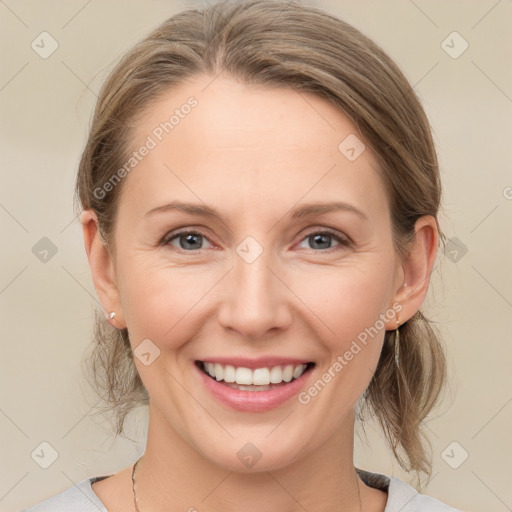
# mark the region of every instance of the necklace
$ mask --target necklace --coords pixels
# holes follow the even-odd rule
[[[139,509],[137,505],[137,499],[135,491],[135,479],[136,467],[138,463],[142,458],[141,456],[134,464],[133,466],[132,475],[132,488],[134,500],[134,507],[136,512],[140,512]]]
[[[132,487],[134,502],[134,507],[136,512],[140,512],[137,503],[137,499],[135,489],[135,483],[136,467],[138,463],[142,458],[142,456],[134,463],[132,471]],[[362,506],[361,501],[360,490],[359,481],[357,481],[357,485],[359,504],[360,511],[362,512]]]

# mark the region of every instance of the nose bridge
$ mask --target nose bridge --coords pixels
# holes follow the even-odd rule
[[[241,249],[236,250],[238,254],[234,264],[234,278],[236,281],[236,285],[235,289],[239,290],[238,301],[249,301],[255,307],[259,305],[258,302],[265,304],[272,302],[272,287],[274,278],[270,269],[271,261],[271,255],[268,249],[260,254],[254,256],[255,249],[251,247],[247,253],[241,256],[240,253]]]
[[[248,337],[256,338],[264,335],[266,331],[278,327],[282,327],[288,316],[285,311],[286,307],[284,303],[285,299],[284,290],[282,285],[274,274],[272,252],[271,248],[265,248],[253,237],[248,236],[235,249],[232,272],[230,272],[229,296],[225,297],[221,313],[219,317],[224,326],[234,329]]]

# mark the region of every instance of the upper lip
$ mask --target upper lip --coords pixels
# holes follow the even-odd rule
[[[223,365],[231,365],[235,367],[243,367],[253,369],[268,367],[271,368],[275,366],[297,365],[310,363],[312,361],[305,359],[271,356],[266,356],[257,358],[235,357],[210,357],[199,360],[203,362],[216,363]]]

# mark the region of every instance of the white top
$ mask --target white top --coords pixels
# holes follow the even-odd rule
[[[460,510],[447,505],[433,498],[420,494],[407,483],[395,477],[389,477],[376,473],[371,473],[363,470],[357,469],[359,476],[367,485],[387,492],[388,496],[384,512],[464,512]],[[64,491],[20,512],[109,512],[105,506],[94,492],[91,485],[97,481],[113,475],[106,475],[85,479]]]

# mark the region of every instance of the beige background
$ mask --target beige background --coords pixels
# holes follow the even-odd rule
[[[134,462],[144,448],[145,432],[143,423],[132,423],[132,441],[112,438],[107,425],[89,414],[95,401],[80,374],[80,359],[89,342],[96,297],[83,247],[81,231],[71,207],[74,175],[98,89],[119,54],[172,13],[200,3],[171,0],[130,1],[80,0],[56,1],[0,0],[0,10],[3,65],[0,72],[1,152],[0,224],[2,229],[0,280],[1,333],[0,372],[0,511],[15,511],[60,492],[88,476],[113,473]],[[315,3],[347,20],[382,45],[400,65],[422,99],[433,126],[442,167],[445,211],[440,221],[447,236],[468,249],[440,255],[426,309],[443,333],[450,363],[452,393],[428,424],[433,448],[434,479],[421,491],[467,511],[512,511],[512,489],[510,481],[512,406],[511,366],[512,272],[512,148],[512,75],[510,63],[512,51],[512,4],[511,0],[366,1],[317,1]],[[369,442],[356,442],[356,466],[409,479],[394,463],[377,429],[368,429]],[[49,58],[43,60],[30,46],[42,31],[48,31],[60,46]],[[440,43],[456,30],[470,46],[456,59],[446,53]],[[46,470],[30,456],[45,441],[58,452],[58,459]],[[43,264],[31,250],[42,237],[50,238],[58,252]],[[463,42],[456,37],[452,45],[455,52]]]

